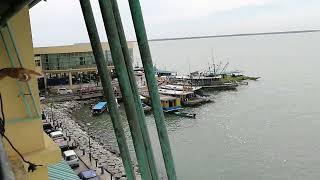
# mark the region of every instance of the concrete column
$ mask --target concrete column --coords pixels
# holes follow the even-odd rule
[[[47,91],[47,86],[48,88],[47,83],[47,76],[45,72],[44,75],[44,81],[45,91]]]
[[[72,74],[70,70],[68,74],[69,74],[69,85],[71,89],[72,87]]]

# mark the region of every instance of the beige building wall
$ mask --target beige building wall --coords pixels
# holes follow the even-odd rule
[[[60,150],[56,144],[43,132],[40,110],[39,92],[36,78],[32,78],[28,83],[35,100],[35,107],[30,95],[23,95],[29,93],[26,82],[18,82],[14,79],[7,77],[0,81],[0,91],[2,95],[4,112],[6,121],[5,130],[5,134],[10,140],[15,147],[23,155],[26,160],[34,163],[43,165],[34,172],[27,172],[28,167],[11,147],[7,141],[3,139],[3,142],[11,163],[14,172],[17,179],[44,180],[48,179],[48,164],[56,163],[62,160]],[[14,16],[9,22],[16,45],[23,63],[24,68],[35,70],[35,64],[33,58],[34,58],[28,6]],[[4,36],[4,40],[10,49],[10,53],[16,66],[11,65],[9,56],[6,50],[4,42],[0,39],[0,68],[20,67],[17,59],[17,55],[15,52],[9,36],[7,28],[2,28],[1,31]],[[32,114],[28,113],[27,108],[24,102],[24,98],[27,104],[29,104]]]

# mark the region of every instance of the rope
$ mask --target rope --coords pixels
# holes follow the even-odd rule
[[[26,160],[25,159],[21,153],[17,150],[10,140],[5,134],[5,119],[3,107],[3,103],[1,94],[0,92],[0,97],[1,111],[1,115],[2,117],[0,119],[0,132],[1,134],[7,141],[14,150],[21,158],[23,161],[24,162],[28,164],[29,165],[28,168],[28,172],[34,172],[38,166],[42,166],[44,165],[39,165]]]

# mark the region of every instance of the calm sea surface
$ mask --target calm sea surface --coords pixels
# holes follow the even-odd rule
[[[213,50],[216,63],[220,61],[230,63],[229,70],[236,69],[244,70],[248,75],[261,76],[260,81],[250,82],[248,86],[240,86],[237,91],[210,93],[216,102],[188,110],[198,114],[196,119],[189,119],[172,116],[167,116],[166,121],[177,172],[180,180],[212,180],[216,179],[237,180],[296,180],[313,180],[320,179],[320,104],[320,83],[319,78],[320,54],[318,45],[320,41],[320,33],[309,33],[307,34],[297,34],[201,39],[172,41],[150,42],[153,58],[158,67],[169,70],[175,70],[182,73],[205,69],[211,62],[211,55]],[[90,117],[90,107],[85,107],[74,115],[79,121],[91,122],[90,130],[101,137],[105,142],[116,146],[110,116],[106,113],[96,118]],[[154,149],[157,158],[159,171],[163,172],[163,168],[154,120],[152,115],[147,115],[147,122]],[[130,133],[125,119],[125,115],[122,108],[123,121],[128,137]],[[136,59],[139,51],[135,51]],[[129,147],[133,149],[131,142]]]

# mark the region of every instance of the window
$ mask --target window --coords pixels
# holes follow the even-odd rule
[[[86,63],[85,62],[85,58],[84,57],[80,57],[80,65],[85,65]]]
[[[39,59],[35,60],[35,65],[39,67],[40,65],[41,67],[41,63]]]
[[[70,155],[72,156],[67,156],[66,159],[66,161],[71,161],[77,159],[77,156],[75,155]]]

